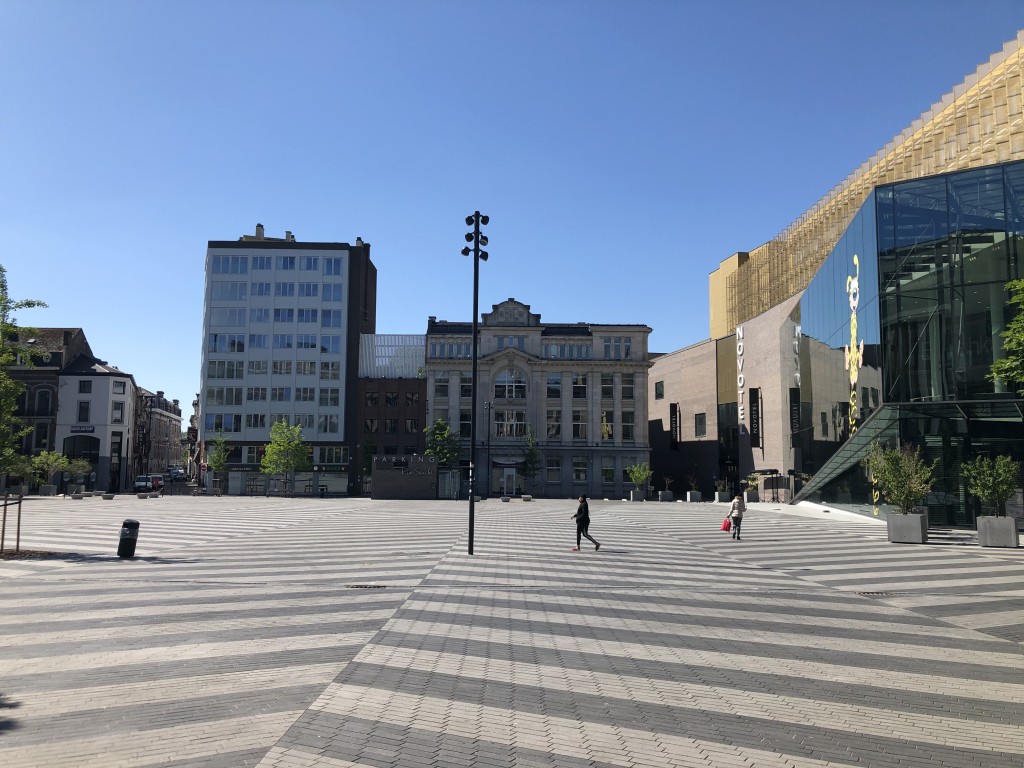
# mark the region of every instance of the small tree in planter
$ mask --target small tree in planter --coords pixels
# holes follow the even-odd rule
[[[71,477],[70,483],[73,483],[77,492],[80,493],[84,490],[86,478],[92,472],[92,464],[86,459],[80,457],[69,460],[67,470]]]
[[[977,519],[980,546],[994,546],[1019,547],[1019,539],[1014,518],[1005,518],[1005,503],[1016,493],[1020,464],[1007,455],[1000,455],[994,460],[984,456],[979,456],[962,466],[962,473],[967,484],[968,492],[993,508],[994,515],[979,515]]]
[[[522,473],[525,480],[527,489],[531,489],[534,479],[540,471],[542,458],[532,425],[528,425],[526,432],[526,440],[522,454]]]
[[[55,486],[52,482],[53,476],[58,472],[62,472],[68,470],[69,460],[62,454],[45,450],[32,459],[32,467],[41,484],[40,491],[42,495],[54,495],[56,490]]]
[[[643,501],[646,497],[646,492],[652,473],[649,465],[646,461],[638,464],[627,467],[626,470],[629,477],[635,488],[630,497],[632,501]]]
[[[663,475],[662,478],[662,483],[664,487],[663,491],[659,492],[659,501],[673,501],[673,497],[672,493],[669,489],[671,485],[675,480],[673,476]]]
[[[916,503],[924,499],[934,484],[933,474],[935,462],[928,463],[921,457],[920,448],[907,444],[895,449],[886,448],[879,443],[875,443],[870,454],[861,462],[871,477],[873,485],[877,486],[886,500],[899,508],[901,516],[886,516],[890,541],[904,543],[923,543],[927,541],[928,514],[908,518]]]
[[[719,478],[715,484],[715,502],[727,502],[730,500],[728,491],[729,487],[728,481],[724,478]]]
[[[222,483],[218,483],[218,475],[227,473],[229,453],[226,443],[226,439],[220,431],[217,437],[209,441],[210,452],[207,461],[208,466],[213,475],[213,485],[215,495],[221,495],[224,489]]]
[[[741,481],[744,491],[744,502],[754,502],[758,501],[758,491],[761,477],[756,473],[751,473]]]
[[[701,495],[698,486],[698,481],[696,475],[691,474],[686,478],[690,489],[687,493],[687,502],[698,502],[702,501]]]

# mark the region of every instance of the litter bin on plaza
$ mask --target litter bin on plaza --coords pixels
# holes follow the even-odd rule
[[[125,519],[122,524],[117,555],[122,558],[130,558],[134,557],[138,535],[139,521],[131,519]]]

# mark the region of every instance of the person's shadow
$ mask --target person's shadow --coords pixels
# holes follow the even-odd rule
[[[12,701],[4,694],[0,692],[0,733],[11,730],[18,727],[18,721],[12,717],[8,717],[3,714],[1,710],[18,708],[20,704]]]

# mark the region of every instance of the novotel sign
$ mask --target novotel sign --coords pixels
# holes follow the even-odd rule
[[[744,363],[744,330],[742,325],[736,327],[737,381],[737,399],[738,419],[742,422],[745,418],[745,386]]]

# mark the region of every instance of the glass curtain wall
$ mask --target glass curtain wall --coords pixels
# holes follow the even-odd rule
[[[869,198],[812,280],[790,318],[799,328],[799,415],[791,414],[790,424],[796,471],[804,475],[815,474],[859,428],[863,421],[881,404],[880,342],[875,207],[873,198]],[[830,502],[851,498],[850,478],[842,478],[840,485],[828,492],[842,495],[824,499]]]
[[[1011,318],[1005,283],[1021,276],[1021,206],[1024,201],[1024,163],[988,167],[878,188],[879,272],[884,350],[884,400],[900,404],[899,440],[919,445],[929,461],[936,461],[936,484],[928,502],[932,524],[972,525],[975,511],[969,504],[959,466],[977,454],[1009,453],[1019,458],[1022,452],[1021,411],[1011,403],[1016,395],[988,377],[992,362],[1003,355],[1002,333]]]
[[[936,462],[934,491],[927,500],[932,524],[972,525],[977,511],[969,503],[960,472],[961,463],[977,455],[1009,454],[1024,459],[1023,401],[988,376],[992,362],[1004,355],[1001,335],[1012,318],[1005,283],[1021,277],[1024,265],[1024,163],[1013,163],[906,182],[877,188],[808,287],[792,319],[801,324],[801,423],[793,438],[798,468],[811,475],[841,451],[864,453],[871,445],[864,439],[849,440],[877,407],[888,409],[884,419],[899,429],[880,431],[892,443],[910,443],[921,448],[927,460]],[[867,504],[868,490],[858,458],[851,454],[845,466],[814,495],[829,503]],[[859,284],[860,294],[856,301],[850,287]]]

